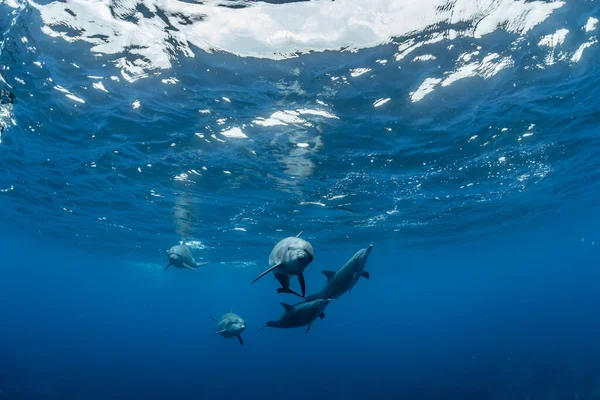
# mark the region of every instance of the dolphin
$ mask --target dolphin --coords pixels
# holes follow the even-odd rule
[[[241,334],[245,329],[246,325],[243,319],[239,316],[233,313],[231,308],[231,312],[224,314],[220,319],[212,318],[217,324],[217,331],[209,335],[220,335],[226,338],[230,338],[237,337],[240,345],[244,344],[242,339]]]
[[[180,244],[171,247],[168,251],[168,256],[169,264],[164,268],[164,272],[172,265],[177,268],[187,268],[195,271],[197,267],[202,266],[208,264],[208,262],[197,263],[194,258],[189,248],[184,244]]]
[[[316,319],[318,317],[322,319],[325,318],[324,310],[331,301],[330,299],[319,299],[309,302],[304,302],[298,305],[292,306],[285,303],[281,303],[285,310],[285,313],[277,320],[273,321],[269,321],[261,328],[256,332],[260,331],[266,327],[283,328],[296,328],[308,325],[305,333],[308,333],[313,323]]]
[[[276,291],[279,293],[288,293],[297,295],[304,298],[306,290],[303,273],[306,268],[314,259],[314,252],[311,244],[307,241],[300,238],[302,231],[297,236],[284,238],[275,245],[272,250],[269,257],[269,268],[258,276],[252,283],[254,283],[268,273],[272,271],[282,286]],[[297,275],[302,292],[302,296],[289,288],[289,277],[287,279],[283,275]]]
[[[369,279],[371,275],[365,269],[365,265],[371,252],[373,245],[367,247],[358,251],[336,272],[326,270],[321,272],[327,277],[327,282],[323,288],[317,293],[307,296],[305,301],[312,301],[318,299],[337,299],[346,292],[350,292],[361,277]]]

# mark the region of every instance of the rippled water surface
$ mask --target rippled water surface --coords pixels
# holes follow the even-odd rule
[[[29,229],[88,246],[146,250],[163,248],[181,235],[215,249],[256,240],[259,234],[278,237],[278,230],[294,227],[335,240],[349,236],[357,240],[376,234],[411,245],[437,245],[446,239],[485,234],[553,212],[583,187],[597,184],[598,142],[590,133],[599,104],[592,88],[597,87],[597,4],[590,2],[453,1],[395,2],[380,0],[371,4],[317,1],[307,2],[229,2],[129,1],[3,2],[3,81],[18,99],[13,109],[3,111],[2,182],[8,215]]]
[[[93,0],[0,0],[0,101],[0,214],[3,230],[95,254],[109,255],[163,273],[166,249],[183,239],[201,260],[251,268],[248,277],[262,271],[273,242],[301,231],[321,253],[344,253],[342,259],[371,242],[395,261],[395,251],[447,251],[485,241],[498,243],[507,235],[543,228],[560,216],[598,206],[600,143],[598,134],[600,69],[598,40],[600,9],[599,1],[452,0],[242,1]]]

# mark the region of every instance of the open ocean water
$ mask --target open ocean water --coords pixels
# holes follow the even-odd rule
[[[0,399],[323,399],[600,400],[600,99],[599,2],[595,0],[315,0],[307,1],[179,0],[0,0],[0,385]],[[275,291],[280,286],[271,274],[251,283],[266,268],[274,244],[299,232],[314,248],[314,259],[305,270],[306,294],[318,292],[327,281],[323,270],[337,271],[358,249],[374,246],[366,265],[370,279],[361,278],[351,291],[332,301],[310,329],[257,329],[284,314],[282,303],[297,304],[299,297]],[[245,319],[244,343],[215,335],[215,320],[231,310]],[[172,267],[166,270],[168,248],[183,241],[202,265],[195,271]],[[301,290],[296,276],[291,278],[292,290]]]

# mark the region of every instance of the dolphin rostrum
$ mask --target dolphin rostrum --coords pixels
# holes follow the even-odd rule
[[[209,335],[220,335],[226,338],[230,338],[237,337],[240,345],[244,344],[242,339],[241,334],[245,329],[246,325],[243,319],[239,316],[235,314],[231,311],[223,315],[220,319],[212,318],[213,320],[217,322],[217,331]]]
[[[177,268],[187,268],[195,271],[197,267],[202,266],[208,264],[208,262],[197,263],[194,258],[189,248],[184,244],[180,244],[171,247],[168,251],[168,257],[169,263],[164,269],[165,271],[172,265]]]
[[[253,283],[272,271],[282,286],[282,288],[277,289],[278,293],[289,293],[304,297],[306,290],[303,272],[314,259],[314,252],[311,244],[307,241],[300,238],[302,231],[295,237],[288,237],[283,239],[274,246],[269,257],[269,268],[254,279]],[[289,288],[289,275],[297,275],[302,292],[302,296]]]
[[[369,279],[371,275],[365,269],[365,265],[371,252],[373,245],[367,247],[358,251],[336,272],[327,270],[321,272],[327,277],[327,282],[323,288],[318,292],[306,297],[306,301],[310,301],[318,299],[336,299],[345,293],[351,291],[361,277]]]
[[[266,327],[283,328],[296,328],[308,325],[305,333],[308,333],[313,323],[316,319],[318,317],[322,319],[325,318],[324,310],[331,301],[330,299],[319,299],[309,302],[304,302],[295,306],[290,305],[285,303],[281,303],[285,310],[285,313],[277,320],[273,321],[269,321],[261,328],[256,332],[260,331]]]

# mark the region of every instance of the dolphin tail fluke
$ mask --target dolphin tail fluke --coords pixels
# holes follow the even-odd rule
[[[183,264],[185,268],[187,268],[191,270],[196,271],[196,268],[193,267],[187,264]]]
[[[220,331],[215,332],[213,333],[208,334],[212,336],[216,335],[219,335],[223,333],[224,332],[226,331],[224,330],[222,330]]]
[[[301,272],[298,276],[298,278],[302,293],[302,297],[305,297],[306,291],[306,286],[305,279],[302,273]]]
[[[256,278],[254,279],[252,283],[256,282],[258,280],[264,276],[265,275],[277,268],[280,267],[281,264],[276,264],[268,269],[262,273]]]
[[[244,342],[243,344],[243,340],[241,336],[237,336],[239,342],[241,343],[239,344],[243,346]]]
[[[170,262],[164,269],[165,272],[171,265]]]
[[[369,272],[365,271],[364,270],[362,274],[361,275],[361,276],[366,279],[370,279],[370,275]]]
[[[278,288],[277,291],[277,293],[283,293],[292,294],[302,298],[305,299],[305,296],[302,295],[290,288]]]

